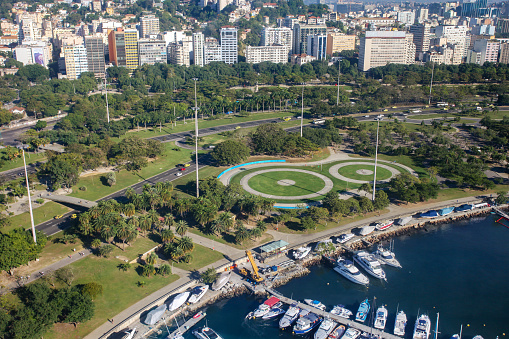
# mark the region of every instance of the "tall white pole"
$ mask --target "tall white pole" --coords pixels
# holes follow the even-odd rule
[[[199,198],[199,170],[198,172],[199,167],[198,160],[198,116],[197,111],[198,113],[197,100],[196,83],[198,79],[197,78],[193,78],[194,82],[195,98],[195,105],[194,109],[195,113],[195,151],[196,171],[196,197]]]
[[[300,132],[300,136],[303,137],[303,108],[304,106],[303,101],[304,87],[304,83],[302,86],[301,107],[301,117]]]
[[[373,182],[372,199],[374,202],[375,198],[376,180],[377,162],[377,152],[378,148],[379,130],[379,124],[380,120],[378,118],[377,121],[377,130],[376,141],[375,158],[374,177]]]
[[[22,150],[23,159],[24,163],[25,177],[26,181],[28,198],[29,202],[29,209],[31,221],[32,234],[33,236],[34,243],[37,243],[36,236],[34,221],[32,208],[31,201],[30,190],[28,178],[28,174],[26,165],[25,154],[24,150]]]
[[[340,59],[338,62],[338,76],[337,87],[338,85],[337,92],[337,102],[336,104],[338,107],[339,103],[339,95],[340,91],[339,87],[340,77]]]
[[[432,72],[430,85],[429,98],[428,105],[431,105],[431,101],[432,87],[433,80],[434,74],[434,64],[433,62],[432,68]]]
[[[104,82],[105,87],[106,103],[107,116],[107,120],[108,124],[110,122],[109,111],[108,96],[107,89],[106,76],[105,79],[105,84]]]

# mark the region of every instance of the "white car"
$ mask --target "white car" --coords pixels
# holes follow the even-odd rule
[[[182,172],[178,172],[174,175],[178,176],[182,176]]]
[[[363,116],[366,118],[370,118],[370,116],[368,115]]]

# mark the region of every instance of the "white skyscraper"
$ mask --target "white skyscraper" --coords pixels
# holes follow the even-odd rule
[[[321,60],[326,58],[327,42],[327,36],[325,35],[308,35],[307,38],[307,49],[306,54],[313,56],[317,58],[317,60]]]
[[[233,64],[238,62],[238,33],[236,28],[231,26],[223,26],[221,29],[220,34],[221,56],[221,60],[227,64]]]
[[[412,34],[401,31],[367,31],[365,37],[361,38],[360,44],[358,69],[362,71],[367,71],[374,67],[384,66],[391,63],[396,64],[411,64],[415,62],[415,46]]]
[[[468,27],[466,26],[452,26],[448,25],[446,26],[442,25],[435,28],[435,34],[437,38],[446,38],[448,43],[456,45],[460,48],[464,50],[464,52],[461,56],[462,60],[466,56],[466,52],[467,48],[466,42]]]
[[[204,52],[204,47],[205,41],[203,33],[199,32],[200,33],[193,33],[192,37],[193,49],[193,61],[194,65],[199,66],[201,67],[205,65]]]
[[[293,32],[291,28],[285,27],[272,28],[270,27],[266,27],[262,30],[261,37],[261,46],[270,46],[274,44],[280,44],[278,45],[288,46],[291,50],[293,41]]]
[[[78,79],[83,72],[88,72],[88,66],[87,53],[86,49],[84,45],[64,45],[62,48],[62,52],[64,57],[65,63],[65,67],[67,78],[73,80]]]
[[[414,24],[415,20],[415,12],[411,11],[404,11],[402,12],[398,12],[397,17],[397,21],[401,23],[406,25],[410,25]]]
[[[290,50],[289,46],[274,45],[272,46],[247,46],[245,52],[246,62],[255,64],[263,62],[282,63],[288,63],[288,55]]]

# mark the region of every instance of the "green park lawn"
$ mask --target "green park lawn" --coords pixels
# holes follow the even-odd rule
[[[365,165],[359,164],[361,165],[351,165],[339,168],[338,173],[348,178],[359,180],[373,180],[373,174],[364,175],[356,172],[362,169],[368,170],[372,172],[374,171],[374,165]],[[384,180],[390,178],[392,174],[389,170],[378,166],[376,176],[377,180]]]
[[[137,272],[140,265],[136,264],[125,273],[117,268],[121,261],[112,257],[106,259],[91,255],[68,266],[73,270],[76,279],[73,284],[85,284],[91,282],[96,282],[103,286],[103,294],[95,299],[95,316],[89,321],[79,325],[75,329],[73,326],[55,325],[52,330],[45,335],[45,338],[51,339],[64,338],[72,339],[82,338],[120,312],[142,299],[165,286],[175,281],[179,278],[176,274],[164,277],[159,275],[153,276],[148,278],[140,276]],[[142,288],[137,285],[138,281],[146,283]]]
[[[259,174],[251,178],[248,183],[251,188],[262,193],[280,196],[297,196],[310,194],[320,190],[325,186],[324,181],[320,178],[310,174],[290,171],[286,171],[282,172],[268,172]],[[291,180],[296,183],[285,187],[277,182],[281,180]]]
[[[33,209],[34,219],[35,225],[51,219],[55,216],[66,213],[72,210],[72,209],[58,203],[50,201],[44,204],[43,206]],[[27,228],[31,227],[30,224],[30,216],[29,211],[21,214],[13,216],[8,217],[10,221],[10,225],[2,229],[3,232],[6,232],[14,228],[20,227]]]
[[[184,270],[193,271],[209,265],[215,262],[224,258],[223,254],[217,251],[198,244],[194,244],[195,248],[191,254],[193,256],[193,260],[189,263],[174,263],[173,266]]]
[[[5,159],[5,157],[6,152],[3,148],[0,152],[0,158],[5,160],[2,166],[0,166],[0,172],[9,170],[20,167],[23,167],[23,158],[19,157],[12,160]],[[40,161],[46,160],[46,156],[45,152],[36,153],[30,152],[26,152],[25,155],[27,165],[33,163]]]

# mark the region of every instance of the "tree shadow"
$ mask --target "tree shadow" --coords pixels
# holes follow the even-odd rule
[[[296,231],[300,231],[304,230],[304,229],[300,223],[293,221],[289,221],[285,223],[285,225],[288,229]]]
[[[195,280],[199,280],[201,279],[201,275],[199,271],[197,270],[193,270],[189,272],[188,277],[191,279]]]
[[[141,277],[143,277],[143,265],[139,264],[141,265],[138,265],[135,269],[136,273]]]
[[[162,243],[162,239],[160,234],[159,233],[151,232],[147,235],[147,238],[157,243]]]

